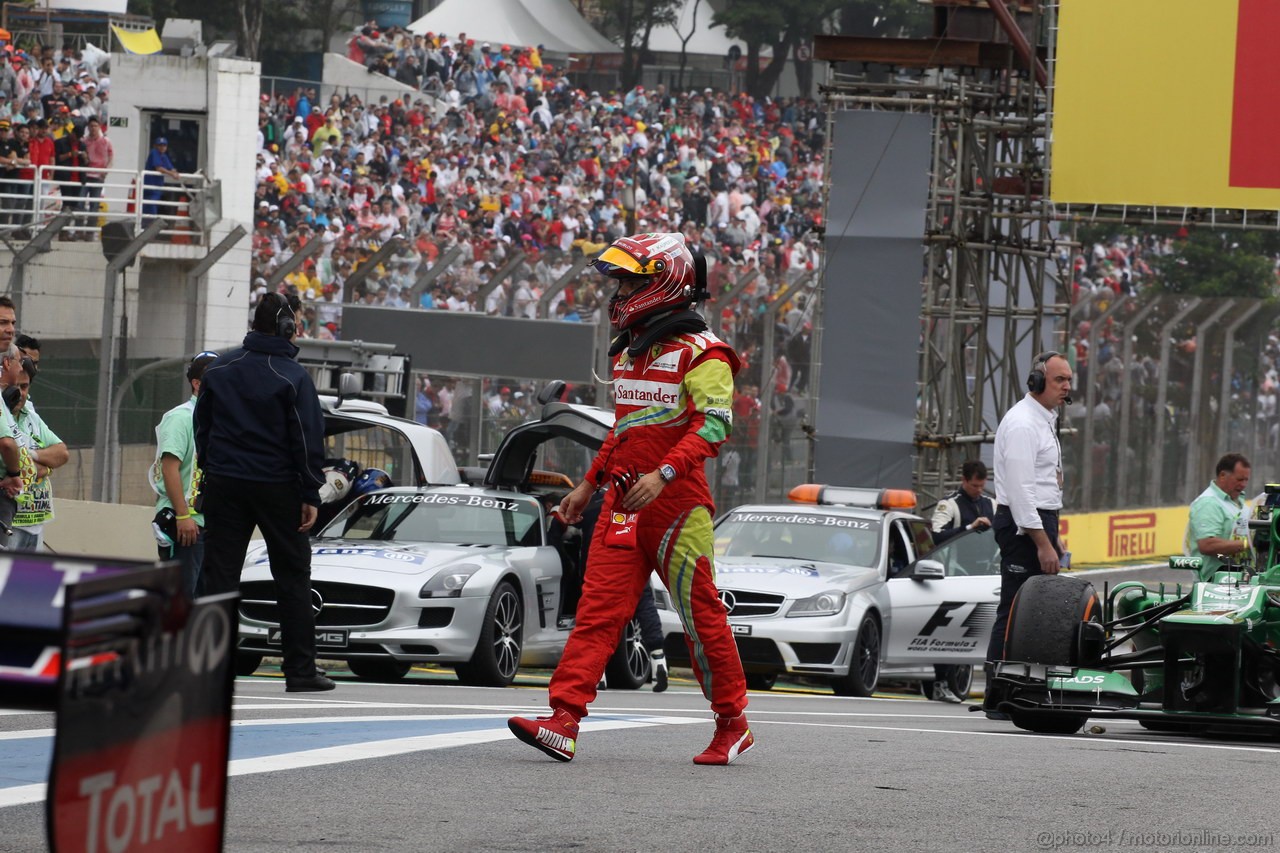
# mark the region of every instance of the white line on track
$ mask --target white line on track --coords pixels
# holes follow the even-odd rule
[[[499,729],[431,735],[368,742],[231,761],[228,768],[229,777],[297,769],[423,751],[494,742],[512,738],[504,725]],[[580,729],[586,732],[629,729],[663,725],[678,725],[705,722],[698,718],[647,716],[639,720],[584,720]],[[288,720],[264,720],[233,722],[232,726],[296,723],[365,722],[431,719],[422,715],[383,717],[362,716],[325,718],[308,717]],[[0,808],[42,802],[46,794],[46,784],[33,784],[0,790]],[[458,718],[503,718],[485,714],[462,715]]]
[[[1153,746],[1232,751],[1256,752],[1276,754],[1277,748],[1186,742],[1167,740],[1133,740],[1109,738],[1105,739],[1082,738],[1076,735],[1047,735],[1022,732],[999,732],[920,728],[789,721],[771,721],[768,725],[834,728],[862,730],[992,737],[1034,738],[1038,742],[1042,740],[1069,741],[1077,745],[1095,745],[1107,747],[1115,745],[1135,745],[1149,748]]]
[[[0,732],[0,740],[11,740],[26,739],[42,737],[52,737],[56,730],[51,729],[39,729],[15,731]]]

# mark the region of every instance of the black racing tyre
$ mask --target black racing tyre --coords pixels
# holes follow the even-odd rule
[[[235,656],[234,667],[236,676],[248,676],[253,675],[262,663],[264,656],[263,654],[254,652],[238,651]]]
[[[835,694],[841,696],[869,697],[873,694],[877,685],[880,667],[881,643],[881,627],[875,613],[867,613],[863,618],[856,637],[850,663],[850,672],[846,676],[834,678],[831,683]]]
[[[778,675],[775,671],[767,673],[745,673],[746,684],[749,689],[766,691],[771,689],[775,686]]]
[[[391,683],[401,681],[407,675],[411,668],[411,663],[399,661],[392,658],[354,658],[347,661],[348,667],[357,678],[366,681]]]
[[[476,686],[505,687],[514,681],[522,657],[524,611],[522,599],[511,582],[503,581],[495,589],[486,608],[482,629],[475,651],[468,662],[455,665],[456,676],[465,684]]]
[[[1015,711],[1011,713],[1011,721],[1015,727],[1028,731],[1040,734],[1073,734],[1081,730],[1088,719],[1087,715],[1071,713],[1051,712],[1023,712]]]
[[[1073,666],[1078,664],[1080,627],[1085,621],[1101,622],[1101,606],[1092,584],[1076,578],[1059,575],[1039,575],[1029,579],[1016,594],[1010,611],[1005,650],[1005,660],[1051,665]],[[1017,728],[1041,734],[1073,734],[1082,729],[1088,719],[1087,714],[1031,711],[1013,711],[1010,719]]]
[[[626,623],[618,647],[606,665],[605,672],[609,689],[623,689],[636,690],[648,682],[651,674],[651,665],[649,653],[643,645],[639,620],[633,618]]]
[[[1038,575],[1029,579],[1016,594],[1010,610],[1005,647],[1005,660],[1040,664],[1070,666],[1077,665],[1080,625],[1087,621],[1102,621],[1101,605],[1092,584],[1077,578],[1060,575]]]

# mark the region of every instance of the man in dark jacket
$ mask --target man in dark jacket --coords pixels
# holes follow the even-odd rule
[[[939,544],[968,531],[983,531],[990,528],[995,512],[992,500],[984,491],[989,472],[982,460],[969,460],[962,464],[962,482],[960,488],[937,504],[932,520],[933,541]],[[935,668],[935,678],[930,696],[933,700],[955,703],[962,702],[964,697],[957,694],[951,685],[960,683],[956,666],[937,664]]]
[[[254,525],[262,531],[278,596],[286,690],[292,692],[331,690],[335,683],[317,672],[315,658],[315,625],[310,578],[310,545],[307,532],[316,521],[323,475],[323,418],[315,386],[304,368],[295,361],[298,350],[291,341],[296,331],[296,318],[283,294],[265,294],[254,314],[252,327],[241,348],[227,353],[206,369],[194,413],[196,452],[203,476],[202,489],[206,536],[201,582],[204,595],[236,591]]]

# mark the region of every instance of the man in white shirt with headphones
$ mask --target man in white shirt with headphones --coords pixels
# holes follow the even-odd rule
[[[1058,574],[1063,550],[1058,539],[1058,516],[1063,504],[1061,447],[1056,432],[1059,407],[1071,401],[1072,370],[1064,355],[1051,351],[1038,354],[1027,380],[1028,394],[1006,412],[997,429],[994,448],[994,474],[997,508],[992,525],[1001,556],[1001,592],[987,656],[988,662],[1004,659],[1004,636],[1013,597],[1030,577],[1040,574]]]

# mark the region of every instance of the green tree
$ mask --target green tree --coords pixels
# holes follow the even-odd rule
[[[649,56],[649,41],[653,28],[660,26],[674,26],[683,0],[601,0],[600,7],[604,17],[604,27],[607,32],[618,37],[623,49],[623,54],[620,81],[624,90],[632,88],[640,80],[643,68]]]
[[[1275,292],[1275,239],[1270,233],[1248,232],[1232,232],[1220,233],[1193,227],[1186,237],[1175,241],[1173,254],[1157,258],[1158,286],[1165,292],[1189,296],[1219,297],[1270,298]]]
[[[831,16],[841,4],[841,0],[730,0],[726,8],[714,16],[714,23],[725,26],[727,36],[743,40],[747,47],[745,76],[742,88],[755,97],[762,97],[772,90],[795,46],[812,39],[813,34],[821,29],[825,19]],[[771,47],[772,54],[767,65],[761,69],[761,54],[764,47]]]

